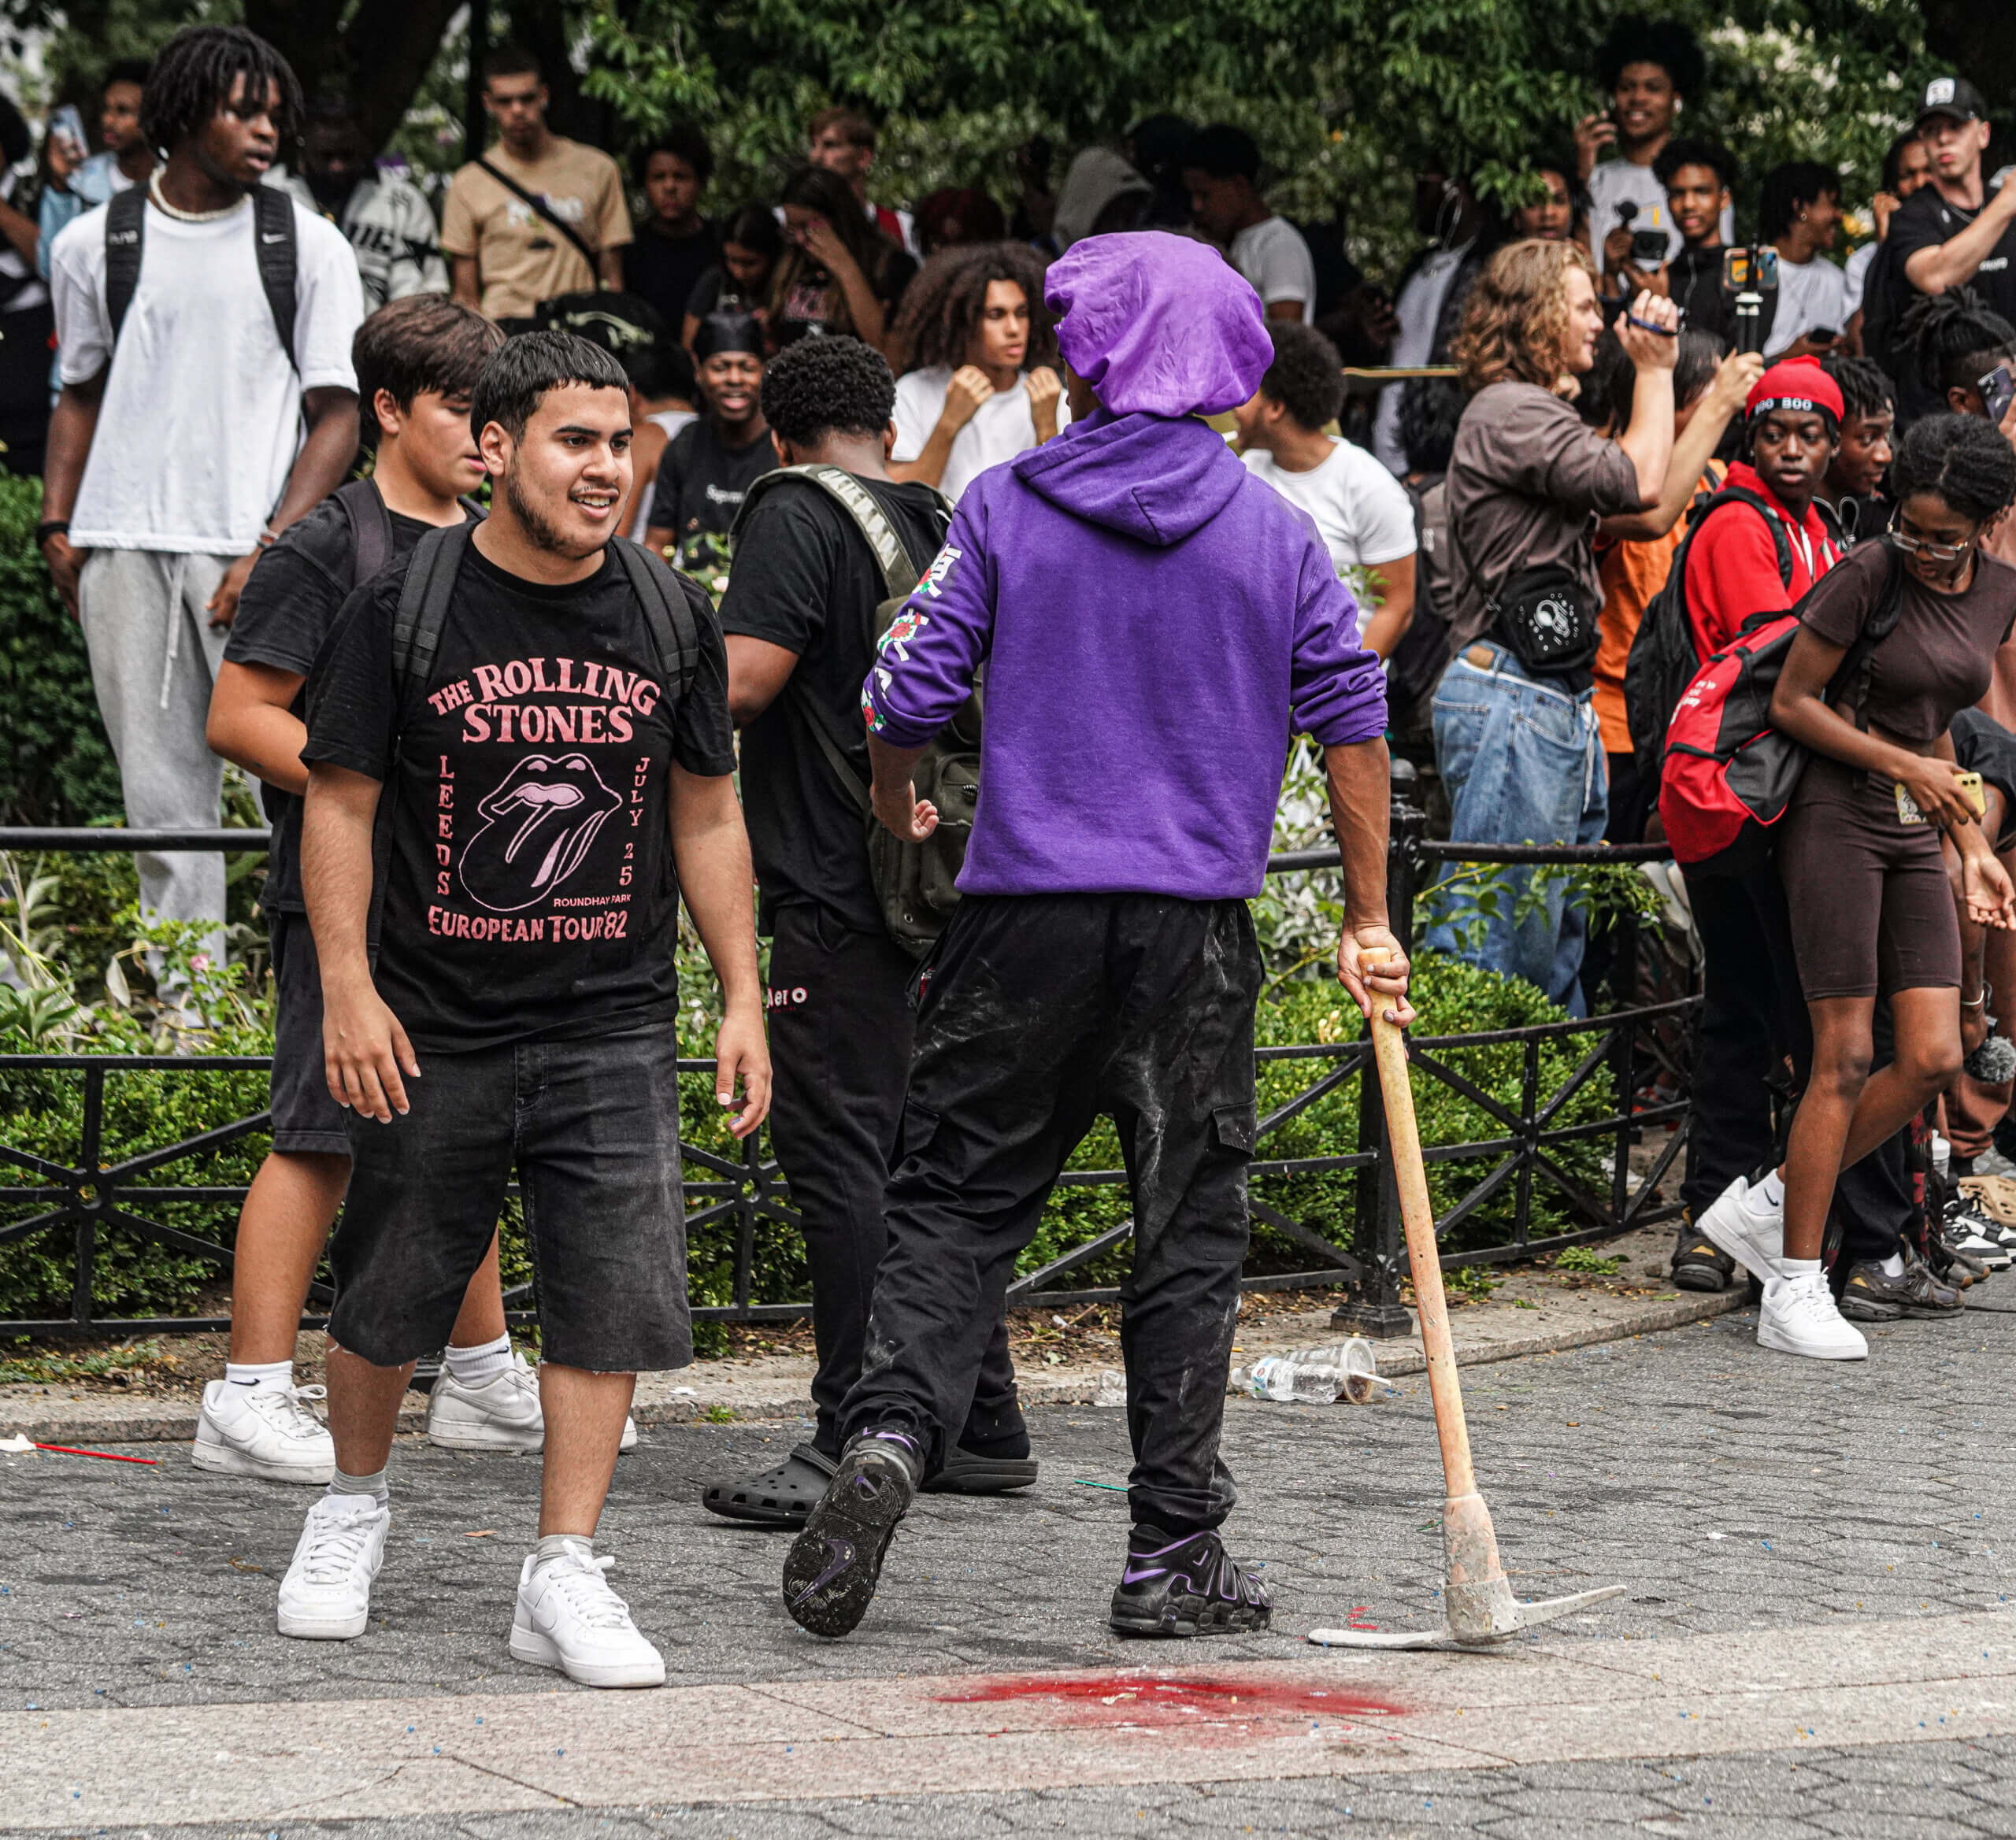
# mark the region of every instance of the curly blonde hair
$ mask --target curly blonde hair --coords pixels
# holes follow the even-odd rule
[[[1577,242],[1530,239],[1508,243],[1493,254],[1470,291],[1451,358],[1460,368],[1464,388],[1472,393],[1511,377],[1552,389],[1564,371],[1569,335],[1566,277],[1578,268],[1595,283],[1597,276],[1590,256]]]

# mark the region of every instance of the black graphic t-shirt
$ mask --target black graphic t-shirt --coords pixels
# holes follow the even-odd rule
[[[355,535],[342,507],[331,496],[285,531],[259,559],[246,583],[223,656],[228,662],[269,667],[306,678],[355,583]],[[261,783],[261,802],[272,830],[267,875],[259,900],[267,911],[306,912],[298,865],[302,799],[272,785]],[[394,512],[392,561],[404,562],[428,525]],[[294,715],[305,716],[306,684],[291,705]]]
[[[841,784],[809,728],[801,698],[815,704],[864,786],[870,776],[860,690],[873,660],[873,615],[888,592],[881,569],[850,515],[821,489],[806,483],[768,487],[745,525],[721,609],[723,631],[762,639],[796,653],[799,660],[784,690],[745,731],[741,757],[743,805],[762,898],[761,930],[770,932],[778,907],[793,901],[816,902],[857,931],[880,931],[884,924],[869,874],[863,813]],[[863,479],[921,569],[936,554],[944,536],[936,495],[927,486]]]
[[[668,827],[669,763],[710,778],[735,770],[723,642],[712,617],[702,620],[699,665],[684,699],[671,702],[646,620],[613,553],[587,581],[557,587],[523,580],[490,563],[472,542],[456,583],[431,676],[424,686],[396,682],[391,639],[405,568],[390,568],[352,595],[310,678],[306,761],[338,765],[381,780],[377,988],[419,1049],[465,1051],[538,1039],[581,1038],[673,1020],[677,892]]]
[[[769,431],[743,447],[728,447],[718,439],[708,415],[703,414],[677,433],[665,447],[659,463],[647,527],[670,528],[680,540],[700,532],[726,534],[732,525],[750,484],[780,464]]]

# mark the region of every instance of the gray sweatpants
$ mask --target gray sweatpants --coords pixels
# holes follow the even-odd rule
[[[209,698],[228,635],[210,627],[205,607],[233,559],[213,555],[100,549],[89,554],[80,574],[80,609],[98,706],[120,768],[128,824],[135,827],[211,828],[220,823],[222,764],[206,744],[205,732]],[[224,858],[219,854],[135,853],[143,915],[163,920],[224,921],[225,901]]]

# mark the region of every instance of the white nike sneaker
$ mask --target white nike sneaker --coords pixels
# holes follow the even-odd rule
[[[335,1457],[332,1435],[307,1403],[325,1397],[323,1386],[282,1389],[247,1388],[220,1379],[206,1384],[193,1452],[193,1463],[199,1468],[218,1473],[250,1475],[280,1482],[326,1485],[334,1477]]]
[[[276,1623],[282,1635],[308,1639],[349,1639],[363,1633],[369,1619],[370,1586],[380,1566],[391,1519],[389,1509],[365,1496],[324,1496],[312,1506],[279,1594]]]
[[[1705,1211],[1696,1223],[1698,1231],[1725,1254],[1767,1285],[1782,1278],[1784,1219],[1782,1201],[1774,1207],[1766,1199],[1762,1183],[1754,1184],[1738,1176]]]
[[[451,1449],[528,1453],[543,1451],[545,1431],[536,1369],[515,1349],[505,1371],[479,1386],[458,1383],[445,1365],[430,1390],[425,1418],[426,1435],[435,1445]],[[620,1449],[633,1449],[638,1439],[633,1420],[626,1417]]]
[[[522,1567],[509,1650],[516,1660],[559,1670],[578,1683],[602,1688],[632,1688],[660,1686],[665,1672],[659,1652],[636,1629],[624,1601],[615,1594],[605,1575],[615,1563],[609,1556],[596,1558],[584,1544],[539,1567],[529,1555]]]
[[[1776,1279],[1766,1284],[1760,1312],[1757,1339],[1760,1346],[1795,1355],[1826,1360],[1857,1360],[1867,1358],[1867,1342],[1861,1332],[1841,1316],[1825,1272]]]

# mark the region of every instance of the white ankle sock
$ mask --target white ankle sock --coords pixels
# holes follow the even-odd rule
[[[444,1349],[443,1363],[447,1371],[459,1385],[472,1387],[482,1386],[504,1374],[510,1366],[511,1345],[508,1333],[488,1343],[466,1347],[450,1345]]]
[[[1901,1253],[1893,1253],[1881,1262],[1880,1268],[1884,1276],[1894,1279],[1903,1275],[1905,1269],[1904,1262]]]
[[[1784,1201],[1784,1186],[1778,1173],[1775,1170],[1766,1175],[1754,1188],[1772,1209],[1781,1209]]]
[[[1816,1277],[1821,1274],[1821,1263],[1818,1259],[1803,1260],[1785,1258],[1780,1261],[1780,1268],[1783,1277],[1788,1280],[1804,1277]]]
[[[246,1393],[260,1390],[286,1390],[293,1384],[292,1362],[287,1361],[268,1364],[228,1363],[224,1376],[229,1385]]]
[[[592,1557],[592,1536],[568,1534],[540,1537],[534,1550],[534,1571],[563,1556],[571,1549],[577,1549]]]
[[[388,1503],[388,1491],[386,1469],[383,1468],[369,1475],[353,1475],[337,1468],[325,1493],[331,1497],[349,1496],[369,1497],[382,1507]]]

